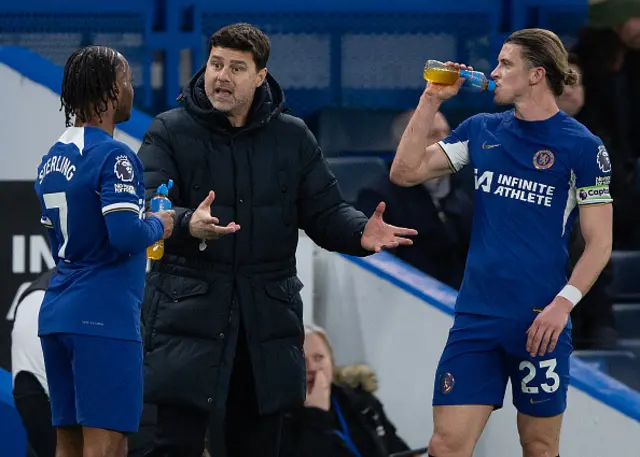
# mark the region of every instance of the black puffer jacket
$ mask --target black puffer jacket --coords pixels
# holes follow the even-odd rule
[[[148,201],[158,186],[172,178],[175,184],[169,195],[174,205],[177,223],[171,238],[165,242],[165,258],[153,264],[147,282],[142,314],[146,366],[145,397],[148,402],[192,405],[204,409],[223,409],[226,397],[241,313],[251,355],[260,412],[270,413],[300,404],[305,397],[305,363],[302,350],[303,338],[301,289],[303,285],[296,275],[296,249],[300,227],[319,245],[329,250],[360,256],[368,254],[360,246],[360,236],[368,218],[344,202],[336,182],[312,134],[300,119],[282,113],[283,93],[272,76],[257,90],[247,125],[241,129],[232,129],[225,115],[213,109],[205,94],[202,70],[197,73],[184,93],[181,107],[161,114],[155,118],[145,136],[139,154],[144,166]],[[208,194],[210,189],[217,193],[211,212],[224,226],[233,220],[242,227],[239,232],[208,243],[207,250],[198,250],[199,241],[189,236],[188,216]]]

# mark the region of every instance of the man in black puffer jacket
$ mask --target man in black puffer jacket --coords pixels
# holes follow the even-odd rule
[[[389,226],[382,220],[383,203],[370,219],[346,204],[311,132],[300,119],[283,113],[284,96],[277,82],[266,71],[270,42],[261,31],[248,24],[235,24],[219,30],[210,38],[208,64],[195,75],[181,98],[181,107],[156,116],[146,134],[139,155],[144,165],[148,201],[159,185],[171,179],[176,183],[169,193],[177,216],[173,236],[165,241],[165,257],[153,263],[145,293],[143,317],[146,375],[145,399],[159,406],[155,448],[148,456],[201,457],[209,418],[220,427],[212,432],[213,455],[243,456],[277,457],[283,411],[302,404],[305,397],[301,284],[296,274],[296,251],[299,229],[303,229],[322,248],[358,256],[412,242],[404,236],[414,235],[416,231]]]

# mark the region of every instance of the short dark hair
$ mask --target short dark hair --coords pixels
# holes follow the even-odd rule
[[[117,72],[123,68],[123,62],[117,51],[105,46],[97,46],[93,45],[81,48],[75,51],[67,60],[64,69],[61,94],[61,106],[60,110],[65,109],[65,122],[67,127],[71,126],[71,116],[75,116],[79,121],[85,122],[96,117],[101,121],[101,115],[108,110],[108,101],[116,101],[118,96],[117,79]]]
[[[213,47],[218,47],[243,51],[248,51],[252,53],[253,59],[258,71],[265,68],[270,54],[270,40],[262,31],[250,24],[246,23],[238,23],[223,27],[214,33],[209,40],[209,54]]]
[[[541,67],[545,69],[547,82],[554,95],[558,96],[562,95],[565,85],[573,85],[577,83],[578,79],[578,74],[569,67],[567,51],[559,37],[554,33],[548,30],[532,28],[517,31],[510,35],[505,42],[521,46],[523,59],[532,67]]]

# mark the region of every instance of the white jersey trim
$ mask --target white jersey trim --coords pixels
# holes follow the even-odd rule
[[[107,205],[102,207],[102,211],[103,215],[109,212],[124,210],[132,210],[136,212],[140,212],[140,208],[137,204],[126,202],[120,203],[115,203]]]
[[[61,136],[58,140],[58,142],[66,144],[70,144],[72,143],[78,148],[81,155],[83,154],[84,146],[84,135],[85,131],[83,127],[69,127]]]
[[[469,150],[468,146],[469,140],[455,143],[447,143],[440,141],[437,143],[442,149],[448,158],[452,166],[456,172],[461,170],[466,165],[469,163]]]
[[[576,206],[577,202],[576,187],[576,176],[573,170],[571,170],[570,181],[570,188],[567,195],[567,202],[565,208],[563,217],[562,236],[564,236],[566,232],[567,224],[570,215]]]

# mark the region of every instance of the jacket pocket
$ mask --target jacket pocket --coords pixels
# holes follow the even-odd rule
[[[286,303],[291,303],[299,296],[299,292],[303,289],[304,285],[300,279],[296,276],[292,276],[283,280],[274,282],[269,282],[265,284],[265,288],[266,292],[270,297]]]
[[[197,337],[208,339],[218,339],[228,324],[228,306],[225,302],[223,293],[214,293],[212,284],[199,279],[171,274],[161,273],[148,278],[147,283],[149,288],[155,289],[153,304],[153,311],[150,315],[150,325],[151,337],[157,332],[167,334]]]
[[[259,325],[261,329],[261,337],[263,341],[273,339],[302,336],[304,332],[302,321],[303,317],[303,304],[300,292],[304,285],[295,275],[281,280],[264,283],[262,299],[258,294],[257,308],[259,315]]]
[[[148,278],[147,283],[153,286],[176,303],[180,301],[188,298],[207,294],[209,290],[209,283],[198,279],[186,277],[163,273],[159,273]]]

